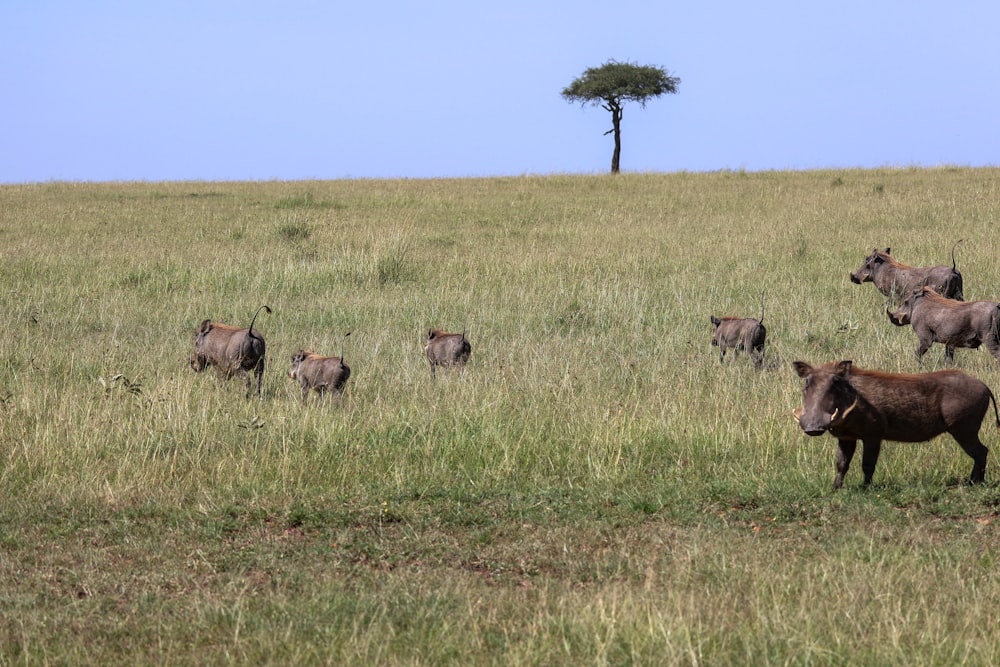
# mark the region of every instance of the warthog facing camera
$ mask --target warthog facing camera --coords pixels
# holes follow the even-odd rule
[[[947,370],[918,374],[893,374],[855,368],[850,361],[832,362],[816,368],[802,361],[794,361],[793,366],[800,378],[804,379],[803,406],[793,413],[803,431],[812,437],[828,432],[839,440],[833,489],[840,489],[860,438],[863,443],[862,468],[865,486],[871,483],[883,440],[907,442],[924,442],[944,432],[950,433],[974,462],[969,482],[978,483],[984,480],[988,450],[979,439],[979,430],[992,400],[998,428],[1000,420],[994,395],[984,383],[957,370]]]
[[[956,242],[952,249],[953,266],[913,267],[897,261],[890,254],[890,248],[886,247],[882,250],[874,249],[857,270],[849,275],[851,282],[857,284],[872,282],[883,295],[895,300],[923,286],[928,286],[944,296],[957,300],[963,300],[963,281],[961,273],[956,270],[955,257]]]
[[[265,365],[265,341],[262,335],[253,328],[256,318],[262,309],[271,314],[271,309],[264,304],[255,312],[249,328],[240,328],[205,319],[195,333],[194,352],[190,359],[191,368],[196,372],[201,372],[211,365],[226,379],[239,375],[244,381],[248,398],[251,394],[252,383],[250,372],[254,374],[256,382],[256,393],[260,398],[262,390],[262,381]]]
[[[428,332],[424,351],[429,362],[432,377],[436,377],[436,366],[453,366],[461,368],[465,366],[471,354],[471,345],[466,336],[464,330],[461,334],[447,333],[440,330],[432,329]]]
[[[351,368],[346,365],[342,348],[340,357],[332,356],[321,356],[310,351],[302,349],[291,357],[291,367],[288,374],[290,378],[299,382],[302,400],[306,401],[309,391],[313,390],[317,392],[320,401],[328,391],[338,396],[342,394],[345,385],[351,374]],[[345,337],[350,336],[349,331]]]
[[[919,344],[916,350],[918,362],[935,341],[945,345],[945,357],[948,363],[953,362],[954,349],[958,347],[975,349],[984,343],[994,358],[1000,361],[1000,305],[990,301],[963,302],[945,298],[928,287],[922,287],[910,293],[895,313],[886,309],[890,321],[897,326],[911,325],[918,338]]]

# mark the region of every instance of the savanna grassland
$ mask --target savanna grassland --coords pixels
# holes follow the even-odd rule
[[[851,171],[565,176],[448,180],[8,185],[0,192],[0,664],[341,664],[998,665],[1000,464],[991,456],[986,485],[965,485],[972,462],[947,435],[925,444],[885,445],[872,488],[862,489],[858,460],[840,492],[832,492],[834,441],[804,436],[790,416],[802,393],[790,362],[851,359],[860,366],[916,372],[913,331],[891,326],[873,285],[852,285],[847,277],[875,245],[914,265],[950,264],[953,243],[968,299],[1000,300],[1000,169],[941,168]],[[244,326],[263,303],[274,309],[257,320],[269,347],[263,400],[244,400],[242,385],[189,369],[194,328],[206,317]],[[303,405],[286,370],[299,347],[337,355],[347,331],[346,359],[353,372],[341,403]],[[762,294],[769,339],[763,371],[755,371],[746,355],[722,364],[709,342],[709,315],[760,316]],[[431,377],[421,346],[429,327],[467,332],[474,348],[467,371]],[[957,365],[1000,392],[1000,368],[985,350],[957,350]],[[992,412],[981,430],[986,445],[1000,455]],[[925,371],[944,363],[937,345],[925,358]]]

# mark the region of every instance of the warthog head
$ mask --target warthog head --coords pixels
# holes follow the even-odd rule
[[[290,369],[288,373],[288,378],[298,381],[300,372],[303,362],[311,356],[315,356],[313,352],[309,350],[302,349],[292,355]]]
[[[803,390],[803,406],[794,411],[794,416],[804,432],[811,436],[819,436],[843,422],[858,404],[859,396],[850,381],[852,361],[846,360],[837,363],[814,367],[805,362],[799,361],[792,362],[796,373],[806,381]]]
[[[872,253],[865,258],[861,266],[854,272],[850,274],[851,283],[860,284],[873,281],[873,277],[878,266],[885,263],[891,251],[889,246],[880,251],[876,247]]]
[[[212,321],[205,318],[195,332],[194,352],[190,358],[190,365],[194,372],[199,373],[205,370],[210,364],[206,355],[205,342],[205,338],[212,328]]]
[[[894,312],[888,308],[886,310],[887,315],[891,323],[897,326],[906,326],[911,324],[914,307],[919,299],[925,295],[925,290],[928,292],[934,292],[928,287],[922,287],[910,292]]]

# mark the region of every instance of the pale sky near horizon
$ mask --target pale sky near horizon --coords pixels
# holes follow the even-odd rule
[[[868,0],[675,3],[519,0],[481,4],[451,0],[424,2],[215,1],[0,0],[0,80],[5,102],[0,109],[0,182],[424,178],[608,172],[611,156],[610,113],[598,107],[569,104],[559,92],[584,70],[612,59],[662,67],[681,80],[678,93],[624,107],[622,170],[643,172],[1000,165],[999,1]]]

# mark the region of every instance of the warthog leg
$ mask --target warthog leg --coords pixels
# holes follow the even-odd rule
[[[856,450],[857,441],[849,439],[838,439],[838,449],[836,461],[836,467],[837,473],[833,485],[834,490],[840,489],[843,484],[843,480]]]
[[[864,475],[864,486],[870,486],[873,476],[880,453],[881,447],[881,440],[863,440],[862,470]]]

